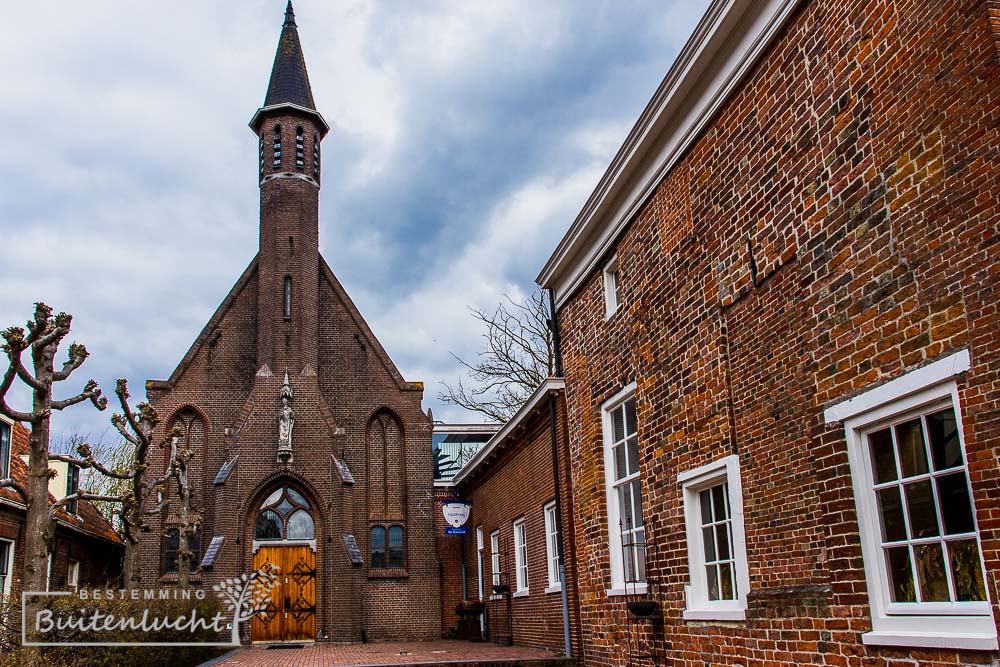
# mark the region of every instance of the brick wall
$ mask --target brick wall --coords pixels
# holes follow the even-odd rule
[[[513,521],[524,516],[528,557],[528,596],[512,596],[510,606],[514,644],[564,651],[561,598],[558,592],[544,593],[549,584],[546,556],[546,534],[543,506],[555,498],[552,464],[550,415],[547,401],[542,401],[534,413],[523,419],[515,434],[504,440],[497,458],[486,461],[460,483],[456,495],[472,502],[472,510],[468,523],[469,533],[465,541],[468,593],[471,600],[478,598],[476,527],[482,525],[484,537],[484,587],[488,599],[491,594],[492,576],[490,552],[490,534],[499,528],[504,578],[514,591],[514,550]],[[579,622],[576,616],[575,555],[570,509],[573,504],[567,469],[564,402],[561,393],[557,400],[558,422],[557,437],[562,458],[561,481],[569,603],[571,611],[571,631],[575,654],[580,654]],[[507,635],[507,599],[488,600],[492,634]],[[452,542],[459,538],[439,537],[439,545],[447,543],[448,552],[440,552],[446,578],[454,584],[454,577],[446,574],[460,568],[460,559],[456,562]],[[449,599],[451,624],[457,625],[453,604]],[[446,606],[443,612],[447,628],[449,610]]]
[[[640,458],[651,551],[648,564],[653,595],[663,607],[664,626],[655,639],[673,664],[874,665],[988,663],[998,657],[990,652],[864,647],[859,637],[871,624],[843,427],[823,422],[823,407],[961,348],[970,349],[973,368],[958,381],[965,439],[992,599],[997,602],[996,572],[1000,569],[1000,473],[996,461],[1000,432],[1000,314],[998,310],[998,103],[1000,97],[995,36],[986,2],[805,2],[679,164],[674,167],[616,243],[625,302],[607,322],[600,277],[596,272],[558,312],[566,374],[582,624],[587,664],[623,664],[630,636],[623,600],[605,595],[610,582],[600,403],[636,380]],[[688,575],[682,500],[676,474],[732,453],[740,455],[751,585],[747,621],[735,623],[685,622],[681,618]],[[650,640],[649,625],[638,643]]]

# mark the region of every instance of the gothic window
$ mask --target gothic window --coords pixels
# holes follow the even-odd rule
[[[165,573],[176,573],[178,569],[179,531],[176,527],[167,531],[164,542],[162,570]],[[200,531],[196,530],[189,538],[188,550],[192,552],[191,561],[192,569],[196,568],[200,560]]]
[[[403,431],[398,418],[390,410],[381,410],[369,423],[368,432],[369,518],[376,520],[400,520],[404,518],[405,496],[405,479],[403,465],[405,460]]]
[[[304,129],[300,126],[296,128],[296,168],[301,172],[304,168],[305,163],[304,160],[304,154],[305,150],[304,145]]]
[[[310,512],[310,507],[303,495],[294,488],[285,486],[277,489],[264,500],[255,521],[254,539],[259,541],[280,540],[315,540],[315,524]]]
[[[379,525],[371,527],[370,536],[370,568],[375,569],[382,569],[386,568],[401,569],[405,568],[404,530],[401,525],[394,525],[387,527]]]
[[[386,529],[380,526],[376,526],[371,529],[371,540],[370,542],[371,556],[370,560],[371,568],[386,568],[386,551],[385,547],[386,533]]]
[[[196,458],[204,450],[205,434],[205,425],[199,414],[192,407],[187,407],[180,412],[171,424],[171,430],[176,429],[180,430],[180,437],[178,443],[178,450],[189,449],[196,454]],[[192,495],[192,503],[196,503],[194,496],[200,487],[201,466],[189,466],[189,482]],[[170,484],[168,494],[176,494],[176,484]],[[165,462],[164,469],[168,468],[170,464],[168,449]]]
[[[273,132],[273,168],[277,168],[281,166],[282,162],[281,125],[275,125]]]
[[[292,277],[286,276],[283,281],[283,317],[287,320],[291,319],[292,303]]]
[[[320,174],[320,140],[318,135],[314,133],[313,140],[313,176],[318,179]]]
[[[390,568],[404,568],[403,526],[395,525],[389,528],[388,533],[388,563]]]

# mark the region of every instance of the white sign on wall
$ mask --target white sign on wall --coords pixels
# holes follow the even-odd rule
[[[442,511],[445,518],[449,525],[445,529],[446,534],[467,534],[467,529],[465,525],[470,515],[471,502],[455,499],[444,499],[443,504]]]

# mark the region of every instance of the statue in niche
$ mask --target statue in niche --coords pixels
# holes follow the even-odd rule
[[[278,450],[278,461],[292,461],[292,434],[294,423],[294,414],[292,406],[294,395],[289,380],[288,374],[286,370],[280,394],[281,405],[279,417]]]

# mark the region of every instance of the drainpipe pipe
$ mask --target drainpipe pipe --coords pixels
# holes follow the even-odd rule
[[[572,657],[572,649],[569,620],[568,587],[565,564],[564,532],[562,522],[562,506],[559,467],[557,406],[556,395],[551,392],[548,397],[550,413],[552,463],[555,494],[555,517],[559,568],[561,588],[561,597],[564,643],[564,652],[567,657]],[[549,325],[552,335],[554,374],[558,378],[563,375],[561,355],[559,347],[559,336],[553,290],[549,290],[549,300],[550,312]]]

